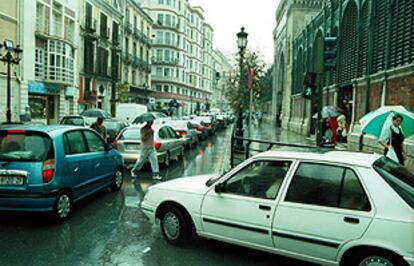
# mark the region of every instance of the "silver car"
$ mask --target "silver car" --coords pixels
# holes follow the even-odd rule
[[[153,125],[154,135],[154,146],[156,149],[157,157],[160,163],[164,163],[165,166],[169,166],[170,160],[173,159],[179,160],[183,158],[184,152],[184,146],[180,135],[177,134],[170,126],[164,125]],[[140,131],[143,126],[141,125],[134,125],[123,129],[116,139],[113,144],[121,154],[127,166],[132,166],[140,156],[141,144],[141,138]]]
[[[184,120],[169,120],[171,121],[166,121],[165,124],[172,127],[181,137],[183,141],[185,146],[190,148],[194,146],[197,142],[198,140],[198,136],[196,128],[190,121]]]

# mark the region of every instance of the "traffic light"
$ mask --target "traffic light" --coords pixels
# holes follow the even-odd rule
[[[325,37],[324,40],[324,67],[325,71],[331,71],[336,69],[337,59],[337,37]]]
[[[305,73],[304,84],[303,82],[304,87],[303,96],[306,98],[310,99],[315,96],[317,88],[316,84],[316,80],[317,74],[313,72],[307,72]]]

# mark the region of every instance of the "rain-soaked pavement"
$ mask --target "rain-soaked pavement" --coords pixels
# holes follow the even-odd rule
[[[191,246],[184,248],[178,248],[168,244],[163,238],[158,226],[151,225],[140,210],[138,204],[144,195],[149,186],[153,184],[149,167],[145,167],[137,182],[132,182],[131,177],[127,174],[122,190],[116,193],[104,190],[77,204],[69,220],[58,225],[49,222],[47,216],[42,215],[5,213],[0,214],[0,265],[126,265],[145,265],[149,266],[178,265],[212,265],[216,266],[243,265],[306,265],[305,263],[290,259],[205,239],[196,239]],[[228,167],[228,163],[230,139],[230,128],[204,141],[194,148],[186,151],[185,159],[179,162],[175,162],[167,169],[163,169],[161,173],[165,180],[198,174],[217,173]],[[285,133],[276,133],[272,130],[256,130],[255,137],[277,136]],[[289,141],[301,141],[298,139]]]

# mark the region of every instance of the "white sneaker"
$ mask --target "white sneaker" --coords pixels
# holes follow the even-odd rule
[[[162,177],[159,175],[157,175],[152,177],[154,178],[152,179],[157,180],[162,180]]]

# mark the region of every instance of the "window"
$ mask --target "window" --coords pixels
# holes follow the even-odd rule
[[[169,135],[169,139],[170,138],[174,139],[177,138],[177,133],[170,127],[166,127],[166,129]]]
[[[160,129],[158,133],[159,137],[159,138],[164,139],[165,139],[169,138],[169,134],[167,129],[168,128],[164,127]]]
[[[244,196],[267,199],[275,199],[283,181],[290,167],[291,162],[285,161],[258,161],[250,164],[242,169],[225,182],[223,193],[234,194]]]
[[[73,131],[65,134],[64,138],[66,138],[65,143],[65,154],[69,155],[72,154],[86,153],[87,151],[83,136],[81,132],[82,131]]]
[[[85,136],[88,146],[90,152],[96,152],[105,151],[105,145],[101,138],[97,136],[98,135],[94,133],[89,131],[84,131]]]
[[[157,21],[158,25],[161,25],[159,26],[163,25],[163,20],[164,22],[163,15],[164,14],[158,14],[157,17]]]
[[[336,166],[308,163],[301,163],[292,180],[285,200],[292,202],[315,205],[365,211],[369,211],[370,207],[368,199],[360,183],[356,174],[351,170],[347,168]]]

